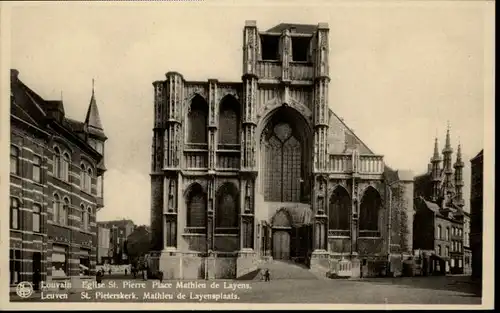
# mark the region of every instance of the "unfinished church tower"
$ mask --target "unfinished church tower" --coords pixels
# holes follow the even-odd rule
[[[412,253],[413,177],[409,174],[391,170],[384,163],[382,155],[373,154],[330,109],[328,100],[329,76],[329,30],[327,24],[309,25],[281,24],[265,32],[259,31],[254,21],[246,21],[243,33],[243,73],[241,82],[222,82],[212,78],[202,82],[188,81],[178,72],[167,72],[165,80],[154,82],[155,104],[151,177],[151,219],[153,263],[168,278],[194,279],[199,278],[211,279],[240,277],[255,270],[261,263],[288,260],[304,263],[314,271],[340,273],[348,276],[367,275],[378,272],[388,259],[392,260],[391,271],[400,271],[401,258]]]

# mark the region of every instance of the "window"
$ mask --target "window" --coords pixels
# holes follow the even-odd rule
[[[33,232],[41,232],[41,206],[38,204],[33,204],[32,210],[33,210],[32,220],[33,224]]]
[[[91,231],[90,224],[92,213],[92,208],[88,207],[87,210],[87,231]]]
[[[290,124],[277,121],[276,124],[272,124],[265,130],[264,141],[265,161],[266,171],[264,176],[265,184],[265,201],[290,202],[299,202],[301,195],[301,177],[302,149],[300,141],[297,138],[297,134]]]
[[[68,250],[66,246],[58,245],[53,245],[52,258],[51,262],[52,266],[52,276],[55,277],[64,277],[68,276],[69,272],[68,271]]]
[[[379,193],[374,188],[370,186],[365,191],[361,200],[360,209],[360,231],[378,231],[379,212],[381,211],[382,205]]]
[[[9,251],[10,267],[9,265],[10,273],[10,284],[16,284],[20,282],[21,280],[21,265],[22,261],[21,254],[21,250],[17,250],[11,249]]]
[[[69,182],[69,172],[70,158],[68,153],[64,153],[61,164],[61,174],[60,178],[64,180],[65,181]]]
[[[217,201],[215,219],[215,224],[216,228],[237,228],[239,223],[238,222],[239,211],[238,198],[238,190],[233,184],[227,183],[220,187],[217,193]]]
[[[351,207],[351,200],[349,195],[347,191],[342,187],[337,187],[334,191],[330,199],[329,212],[329,229],[334,230],[339,230],[348,231],[350,228],[350,221],[349,219]]]
[[[240,104],[235,98],[231,96],[226,96],[221,102],[220,106],[219,125],[219,129],[218,133],[219,137],[219,144],[222,145],[226,144],[233,145],[240,145],[239,138],[239,114]]]
[[[199,228],[201,229],[206,227],[206,198],[202,188],[200,184],[194,184],[190,189],[187,199],[187,227]]]
[[[10,149],[10,173],[12,174],[19,175],[19,150],[17,147],[13,146],[11,146]]]
[[[190,143],[201,144],[205,144],[208,142],[207,133],[208,105],[204,99],[200,96],[196,95],[193,99],[190,106],[188,116],[188,128],[187,126],[188,134],[187,141]]]
[[[86,249],[80,249],[80,257],[79,270],[80,276],[89,276],[90,274],[90,251]]]
[[[450,253],[450,251],[449,246],[446,246],[446,252],[445,256],[448,257],[449,257]]]
[[[103,198],[103,179],[102,175],[101,175],[97,177],[96,186],[96,191],[97,197]]]
[[[310,37],[293,37],[291,38],[292,42],[292,60],[295,61],[304,62],[308,61],[309,48],[311,39]]]
[[[41,181],[41,169],[42,161],[41,157],[35,155],[33,158],[33,181],[40,183]]]
[[[80,188],[84,190],[86,190],[86,169],[84,164],[81,164],[80,171]]]
[[[446,232],[445,236],[446,234],[445,240],[448,240],[446,241],[450,240],[450,231],[449,227],[446,228]]]
[[[86,183],[87,188],[87,192],[90,193],[91,193],[91,183],[92,173],[92,169],[89,167],[87,170],[87,185]]]
[[[436,235],[436,239],[440,240],[442,235],[441,234],[441,229],[442,231],[441,225],[439,225],[437,226]]]
[[[55,147],[54,149],[53,166],[53,175],[58,178],[61,178],[61,157],[59,148]]]
[[[87,230],[87,224],[88,224],[87,220],[87,216],[85,208],[83,204],[80,207],[80,212],[81,226],[83,230]]]
[[[278,61],[280,53],[279,52],[280,40],[280,36],[264,35],[259,36],[261,40],[262,60],[273,61]]]
[[[19,229],[20,227],[20,215],[19,200],[16,198],[11,198],[10,201],[11,220],[10,227],[13,229]]]
[[[68,221],[69,212],[70,208],[70,202],[68,198],[64,198],[64,206],[63,204],[62,210],[59,217],[61,226],[62,225],[67,225]]]
[[[441,256],[441,245],[438,245],[437,248],[437,255],[440,256]]]
[[[60,202],[60,197],[56,194],[54,195],[53,206],[53,222],[57,223],[59,222],[60,210],[61,203]]]

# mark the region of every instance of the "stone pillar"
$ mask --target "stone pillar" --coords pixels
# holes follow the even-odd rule
[[[314,260],[318,254],[327,253],[326,248],[327,233],[325,197],[326,183],[323,176],[328,170],[327,142],[329,122],[328,105],[328,87],[329,83],[328,62],[328,25],[319,23],[315,40],[316,45],[315,54],[313,96],[314,95],[313,117],[314,121],[313,145],[313,167],[314,179],[312,197],[312,203],[314,215],[313,240],[313,253],[311,261],[311,267],[315,262]]]
[[[402,190],[400,202],[401,206],[400,210],[401,236],[401,250],[404,254],[413,255],[413,227],[414,211],[413,204],[414,196],[413,198],[414,188],[414,175],[409,171],[398,171],[398,176]]]

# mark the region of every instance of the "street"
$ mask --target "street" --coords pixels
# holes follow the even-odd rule
[[[103,279],[104,287],[92,290],[78,290],[67,294],[67,299],[61,299],[61,295],[52,299],[46,293],[44,301],[39,293],[24,301],[113,302],[185,302],[252,303],[320,303],[343,304],[481,304],[481,300],[474,284],[470,283],[470,277],[462,276],[439,276],[435,277],[370,278],[354,280],[309,279],[295,280],[273,280],[269,282],[257,281],[165,281],[160,285],[158,280],[146,281],[138,279]],[[11,296],[11,301],[20,301],[19,297]],[[66,291],[59,291],[60,295]]]

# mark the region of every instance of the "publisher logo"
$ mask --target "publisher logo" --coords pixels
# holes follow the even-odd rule
[[[19,297],[24,298],[29,298],[33,293],[33,285],[29,282],[25,282],[27,281],[23,282],[20,282],[16,287],[16,293]]]

